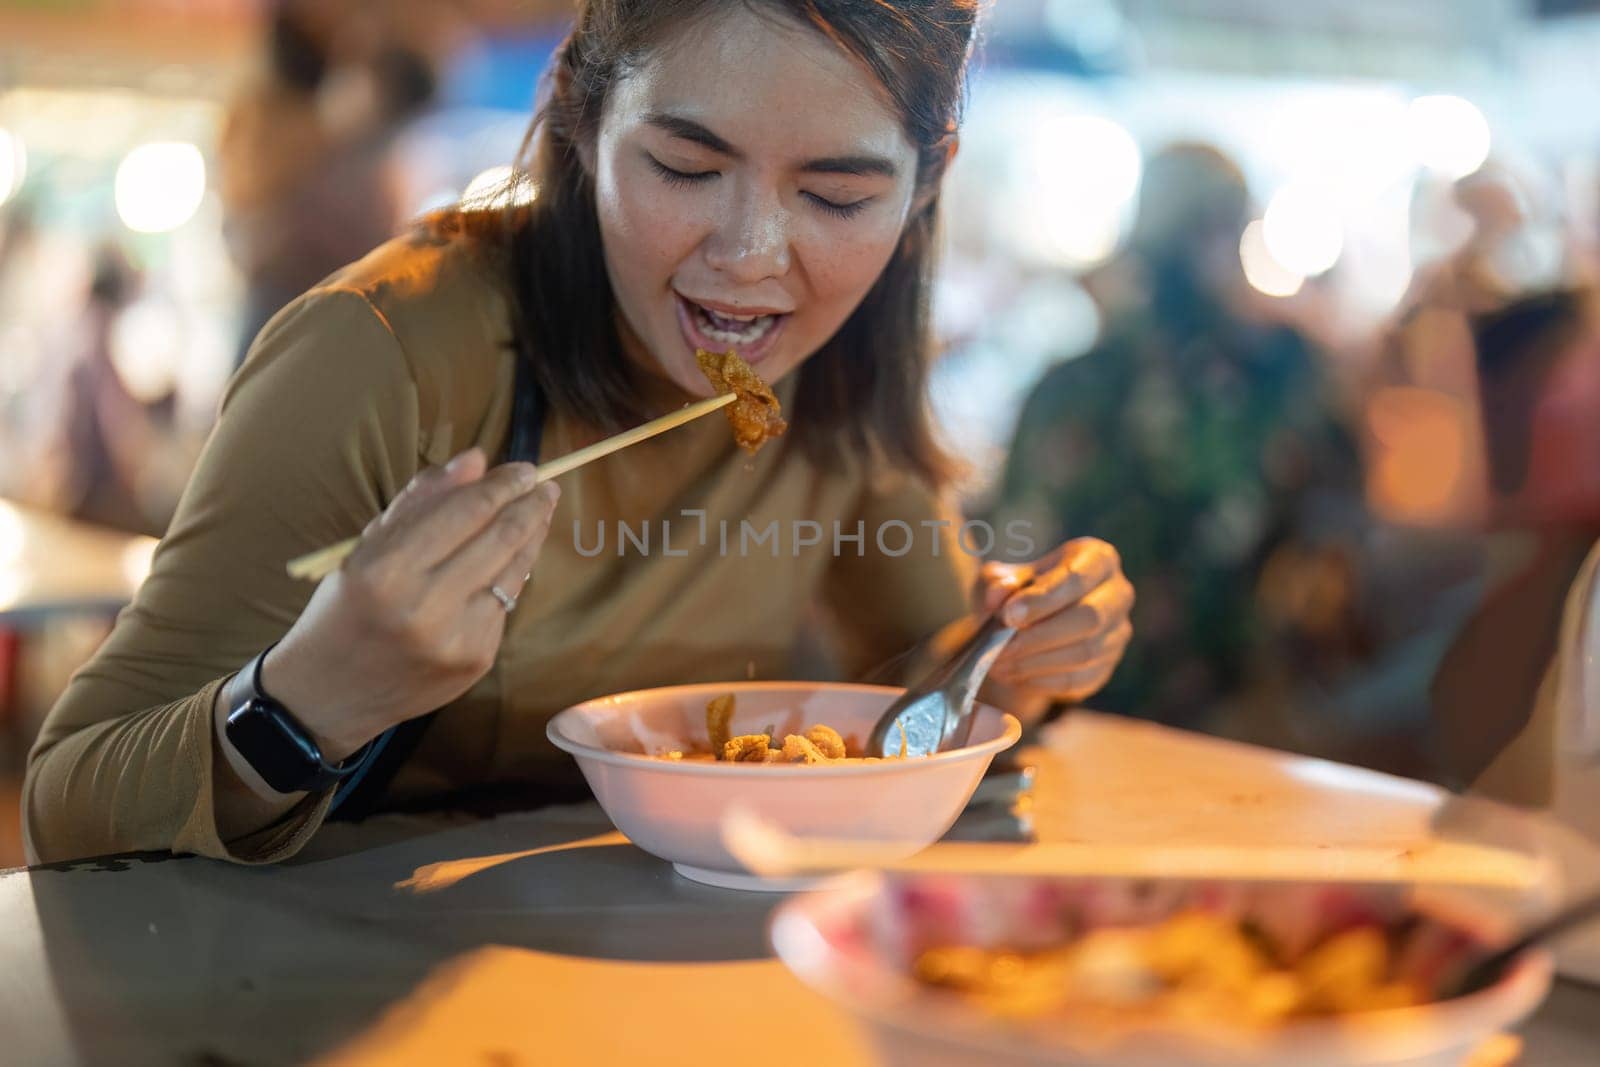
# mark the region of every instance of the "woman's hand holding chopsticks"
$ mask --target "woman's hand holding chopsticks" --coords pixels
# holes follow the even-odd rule
[[[320,584],[304,612],[263,664],[262,686],[314,733],[326,759],[339,761],[388,728],[442,706],[465,692],[491,669],[511,612],[547,538],[560,490],[553,481],[538,482],[534,465],[513,462],[489,470],[483,452],[472,448],[443,467],[423,471],[366,530],[345,564]]]

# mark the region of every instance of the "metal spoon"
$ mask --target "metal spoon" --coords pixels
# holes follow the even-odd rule
[[[971,733],[973,707],[976,695],[991,666],[1018,629],[1001,622],[1001,612],[996,610],[950,658],[917,685],[910,688],[881,715],[870,734],[866,746],[867,755],[890,756],[899,755],[903,727],[906,756],[922,756],[964,746]]]
[[[1445,983],[1441,991],[1441,1000],[1469,994],[1485,988],[1497,982],[1509,964],[1532,947],[1555,938],[1574,928],[1600,918],[1600,893],[1594,893],[1563,908],[1551,917],[1536,924],[1508,945],[1476,961],[1453,981]]]

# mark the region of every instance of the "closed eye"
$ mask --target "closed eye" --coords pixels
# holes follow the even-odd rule
[[[802,194],[815,205],[825,212],[836,217],[846,219],[856,216],[865,208],[872,198],[868,197],[861,200],[846,204],[841,204],[808,192]]]
[[[647,153],[647,159],[651,166],[664,181],[673,186],[691,186],[703,184],[720,176],[720,171],[687,172],[669,166]],[[803,192],[805,198],[827,214],[843,219],[853,218],[861,212],[872,199],[868,197],[858,201],[842,204],[808,192]]]
[[[715,170],[700,172],[685,172],[668,166],[651,155],[646,155],[652,167],[662,179],[671,185],[683,186],[700,184],[715,178],[721,173]]]

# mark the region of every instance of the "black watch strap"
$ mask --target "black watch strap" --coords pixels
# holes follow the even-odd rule
[[[365,760],[370,742],[338,765],[328,763],[312,735],[288,709],[266,692],[261,682],[262,664],[275,644],[254,657],[225,687],[225,701],[228,712],[225,730],[230,744],[271,789],[281,793],[314,792],[330,788],[358,770]]]

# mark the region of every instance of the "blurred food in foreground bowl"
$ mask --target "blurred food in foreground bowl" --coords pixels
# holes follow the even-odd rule
[[[1552,969],[1544,953],[1529,953],[1491,987],[1468,996],[1439,1001],[1435,992],[1506,932],[1506,921],[1434,892],[1423,905],[1398,886],[1247,881],[857,874],[785,903],[774,917],[771,936],[780,957],[802,980],[864,1019],[890,1063],[942,1064],[1215,1065],[1462,1065],[1485,1040],[1531,1013],[1548,990]]]
[[[918,759],[752,762],[662,758],[673,752],[711,751],[707,704],[730,693],[734,710],[721,723],[731,737],[804,735],[810,725],[825,724],[843,738],[863,737],[903,690],[888,687],[800,682],[763,682],[679,686],[617,694],[568,708],[552,719],[546,733],[554,745],[572,754],[611,821],[637,846],[669,862],[687,878],[729,888],[785,890],[813,884],[816,878],[761,878],[736,859],[723,843],[722,822],[729,810],[743,809],[795,837],[872,843],[886,862],[911,855],[942,837],[962,812],[995,754],[1014,745],[1021,735],[1018,720],[991,707],[979,706],[968,746]]]

